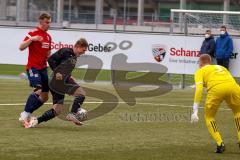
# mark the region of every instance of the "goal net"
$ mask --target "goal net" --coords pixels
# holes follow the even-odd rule
[[[170,18],[171,23],[170,32],[173,33],[194,34],[201,34],[205,33],[205,30],[210,29],[211,29],[213,34],[219,34],[219,30],[222,25],[226,25],[228,32],[232,35],[239,35],[240,31],[240,12],[222,11],[217,11],[197,10],[187,10],[175,9],[171,9],[171,20]]]

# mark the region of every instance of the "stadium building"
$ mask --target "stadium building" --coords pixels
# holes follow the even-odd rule
[[[66,26],[72,26],[68,24],[111,24],[115,23],[118,25],[135,25],[142,26],[152,24],[160,26],[161,23],[170,23],[170,9],[177,9],[200,10],[213,10],[236,11],[240,10],[240,0],[213,0],[215,1],[207,0],[138,0],[115,0],[117,1],[109,0],[51,0],[53,1],[45,0],[38,1],[34,0],[0,0],[0,15],[1,25],[28,25],[23,22],[35,22],[39,12],[46,11],[50,12],[53,18],[52,20],[59,26],[65,25]]]

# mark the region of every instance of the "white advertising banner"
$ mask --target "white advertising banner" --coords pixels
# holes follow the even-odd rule
[[[125,60],[127,64],[142,63],[160,64],[164,66],[168,69],[167,73],[188,74],[194,74],[198,67],[198,57],[199,51],[204,37],[179,36],[165,35],[160,35],[121,33],[88,32],[73,31],[65,30],[50,30],[49,32],[52,37],[53,41],[51,45],[53,54],[57,50],[63,47],[72,47],[75,42],[80,38],[83,37],[87,39],[89,44],[88,50],[85,55],[79,58],[83,63],[87,61],[86,65],[82,66],[83,68],[104,69],[129,70],[133,70],[125,66],[120,61]],[[4,28],[0,28],[0,33],[2,37],[0,41],[1,48],[0,59],[0,64],[20,64],[25,65],[27,62],[28,51],[19,51],[18,46],[30,30],[28,29]],[[230,63],[230,69],[232,74],[237,77],[240,77],[240,59],[238,55],[240,52],[240,39],[235,38],[233,39],[234,45],[234,51]],[[153,72],[161,72],[161,69],[156,68]],[[120,56],[119,65],[118,64],[118,60],[113,60],[113,58],[119,58]],[[143,68],[139,69],[135,68],[134,70],[143,71]],[[113,68],[112,62],[116,63]],[[156,55],[161,55],[155,59]],[[91,66],[87,64],[91,62]]]

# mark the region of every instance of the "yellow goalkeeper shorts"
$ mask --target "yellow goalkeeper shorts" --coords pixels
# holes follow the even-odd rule
[[[205,111],[207,115],[211,116],[215,116],[216,113],[221,103],[221,102],[225,100],[228,105],[233,111],[234,113],[239,112],[240,112],[240,88],[238,84],[232,83],[229,82],[229,83],[220,84],[213,87],[209,89],[207,95],[205,105]]]

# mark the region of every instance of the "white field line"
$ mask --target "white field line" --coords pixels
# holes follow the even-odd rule
[[[159,106],[166,106],[175,107],[188,108],[192,108],[192,106],[179,105],[175,104],[170,104],[150,103],[140,102],[136,102],[136,104],[140,105],[144,105]],[[0,106],[12,106],[25,105],[25,103],[10,103],[6,104],[0,104]],[[94,101],[90,102],[83,102],[86,104],[99,104],[104,103],[101,101]],[[106,104],[116,104],[114,103],[122,104],[126,104],[126,102],[121,101],[119,102],[104,102]],[[219,110],[231,111],[230,110],[232,109],[224,108],[219,108]],[[44,104],[50,105],[53,103],[45,103]],[[198,107],[202,109],[205,107]],[[135,103],[133,102],[127,102],[130,103]]]

